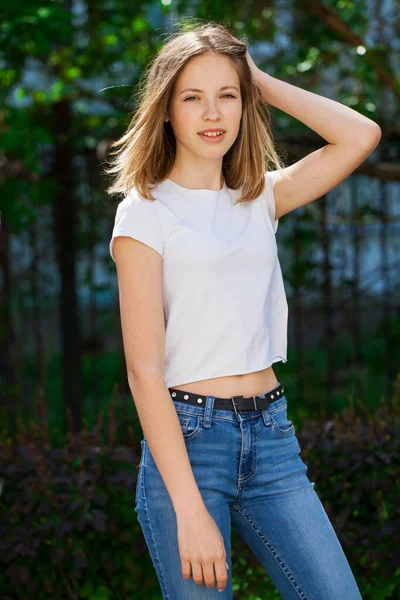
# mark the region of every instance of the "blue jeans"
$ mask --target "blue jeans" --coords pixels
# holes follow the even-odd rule
[[[207,396],[206,406],[196,406],[174,401],[195,479],[206,507],[219,528],[224,540],[229,568],[227,585],[223,592],[183,578],[177,538],[176,514],[167,491],[144,436],[136,490],[135,509],[159,582],[164,600],[232,600],[232,576],[230,530],[232,525],[256,556],[284,600],[360,600],[361,596],[348,562],[331,523],[307,473],[308,468],[299,455],[300,449],[294,425],[287,415],[287,400],[285,395],[270,404],[268,409],[238,412],[213,408],[214,396]]]

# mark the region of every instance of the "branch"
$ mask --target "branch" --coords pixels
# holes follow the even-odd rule
[[[363,39],[350,28],[347,23],[342,20],[338,12],[332,8],[321,3],[320,0],[302,0],[305,7],[328,27],[341,37],[347,44],[353,47],[362,46],[368,49],[363,58],[371,64],[374,69],[378,79],[381,83],[392,90],[397,97],[400,97],[400,86],[392,72],[392,70],[386,52],[384,55],[380,50],[379,55],[373,48],[369,48]]]

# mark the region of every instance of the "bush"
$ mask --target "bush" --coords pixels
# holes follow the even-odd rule
[[[305,420],[298,436],[304,462],[308,465],[308,475],[321,499],[348,558],[364,598],[380,600],[399,597],[400,585],[400,509],[399,500],[400,478],[400,443],[399,438],[400,424],[398,400],[398,389],[390,406],[383,398],[380,408],[373,411],[366,408],[360,400],[355,407],[353,402],[330,420],[323,422],[312,419]]]

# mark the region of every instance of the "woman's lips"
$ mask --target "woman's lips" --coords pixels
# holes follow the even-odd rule
[[[209,143],[217,143],[223,140],[225,136],[225,133],[220,134],[222,135],[214,136],[207,136],[203,134],[199,133],[199,137]]]

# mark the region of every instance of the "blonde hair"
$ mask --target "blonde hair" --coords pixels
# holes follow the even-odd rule
[[[116,151],[110,153],[115,156],[105,174],[117,174],[106,192],[110,194],[127,194],[133,185],[141,196],[149,200],[155,200],[149,189],[150,184],[157,184],[167,178],[174,164],[176,143],[171,124],[164,120],[167,115],[167,109],[172,90],[180,72],[191,58],[209,53],[227,56],[238,73],[242,99],[242,118],[239,132],[235,141],[223,158],[222,170],[227,186],[236,190],[243,185],[242,194],[237,202],[253,200],[260,196],[264,190],[265,182],[264,174],[272,163],[278,171],[284,166],[274,148],[270,124],[270,113],[264,111],[265,104],[261,96],[261,88],[252,75],[246,59],[248,44],[246,38],[238,39],[233,36],[225,25],[210,21],[199,25],[193,25],[194,19],[179,22],[180,30],[172,34],[153,59],[143,77],[143,86],[138,88],[137,107],[125,134],[111,145]]]

